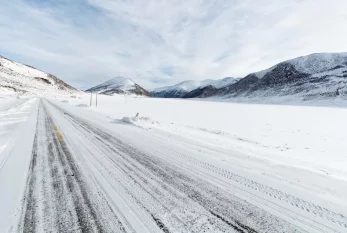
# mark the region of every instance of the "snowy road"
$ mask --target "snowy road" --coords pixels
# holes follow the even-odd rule
[[[10,228],[10,231],[29,232],[243,232],[347,232],[347,219],[343,214],[332,211],[309,200],[305,200],[286,191],[267,186],[256,179],[225,168],[208,160],[194,156],[190,152],[192,145],[186,145],[187,149],[183,152],[179,149],[182,143],[174,138],[169,143],[163,143],[159,137],[148,138],[141,128],[119,126],[119,131],[115,132],[99,125],[94,124],[82,117],[47,100],[39,100],[36,129],[25,193],[18,226]],[[123,134],[124,130],[130,131],[130,138]]]

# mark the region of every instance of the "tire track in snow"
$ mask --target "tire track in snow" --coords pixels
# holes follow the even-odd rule
[[[59,138],[55,131],[53,122],[42,103],[40,103],[39,114],[35,139],[27,184],[27,188],[23,203],[22,215],[18,230],[20,232],[125,232],[124,228],[114,212],[113,212],[104,196],[84,180],[84,176],[62,138]]]
[[[300,232],[303,231],[277,217],[270,214],[228,193],[223,193],[223,191],[198,177],[192,177],[179,168],[162,159],[150,156],[127,145],[118,139],[83,120],[82,120],[55,106],[75,125],[79,125],[78,130],[85,131],[86,137],[99,138],[99,146],[106,146],[118,156],[121,156],[123,161],[127,161],[127,163],[132,165],[137,166],[138,172],[148,172],[161,181],[161,188],[168,186],[189,198],[206,210],[209,218],[216,222],[221,221],[230,226],[230,231],[240,230],[243,232],[276,232],[280,231],[293,232]],[[167,219],[160,219],[162,223],[167,224]],[[237,228],[231,227],[230,222]]]
[[[120,193],[122,188],[130,200],[131,205],[135,204],[146,211],[141,214],[142,221],[152,221],[157,227],[163,231],[180,232],[232,232],[224,222],[215,220],[206,210],[186,196],[184,196],[178,191],[166,184],[158,183],[161,179],[149,171],[146,171],[140,164],[133,160],[129,161],[129,156],[116,150],[113,145],[109,144],[109,140],[105,141],[88,129],[86,129],[78,124],[74,123],[74,129],[82,131],[88,140],[88,145],[94,144],[100,150],[92,152],[98,156],[95,159],[94,163],[100,163],[99,171],[103,171],[108,180],[116,190]],[[206,221],[204,219],[212,217],[216,223],[214,225],[198,223]],[[100,162],[103,156],[107,158],[104,164]],[[166,221],[162,219],[166,215]],[[153,228],[150,232],[156,231]]]
[[[29,174],[28,172],[28,177],[30,177],[27,182],[27,189],[26,200],[34,200],[32,201],[26,201],[26,213],[24,216],[24,224],[23,229],[27,229],[29,233],[30,232],[35,232],[36,223],[35,220],[37,218],[37,214],[35,210],[34,206],[36,203],[36,199],[35,201],[33,196],[34,190],[34,184],[36,181],[36,175],[35,177],[34,172],[37,162],[37,135],[35,135],[32,156],[30,163]]]
[[[276,199],[282,202],[289,204],[294,207],[312,214],[316,216],[327,220],[334,224],[338,225],[342,227],[347,228],[347,219],[344,215],[337,213],[315,204],[308,201],[303,200],[294,196],[264,185],[257,182],[241,176],[237,174],[196,159],[186,154],[182,154],[178,152],[171,150],[172,157],[177,159],[170,159],[176,163],[180,163],[177,158],[188,161],[191,164],[206,170],[219,176],[231,180],[257,192],[262,193],[266,195],[270,198]]]

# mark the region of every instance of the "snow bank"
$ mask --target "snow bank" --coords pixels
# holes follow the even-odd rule
[[[19,212],[27,178],[26,176],[30,161],[35,132],[38,103],[38,101],[33,98],[22,103],[13,105],[8,109],[0,112],[0,191],[0,232],[9,232],[10,227],[16,225],[20,216]],[[3,102],[0,100],[0,106],[3,106]]]
[[[87,108],[90,107],[86,104],[77,104],[76,107],[85,108]]]
[[[157,121],[153,121],[151,118],[147,117],[124,117],[119,121],[120,120],[115,120],[115,122],[120,122],[135,125],[145,129],[150,129],[154,127],[156,128],[160,127],[160,123]]]
[[[0,94],[0,111],[2,111],[19,104],[24,102],[26,100],[24,99],[18,98],[17,95],[6,95]]]

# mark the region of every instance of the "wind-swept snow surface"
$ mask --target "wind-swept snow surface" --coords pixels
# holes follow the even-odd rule
[[[347,132],[345,121],[347,110],[342,108],[329,108],[288,106],[248,105],[177,100],[138,98],[119,96],[99,96],[98,108],[88,107],[89,95],[80,98],[46,99],[34,99],[27,102],[30,112],[35,114],[35,127],[31,128],[30,144],[32,149],[25,153],[20,153],[28,169],[12,170],[12,176],[25,177],[17,186],[22,187],[22,201],[18,200],[13,211],[0,209],[1,215],[13,221],[4,221],[0,231],[21,232],[218,232],[345,232],[347,228],[347,173],[344,165],[346,161],[344,140]],[[2,183],[1,187],[11,187],[12,183]]]
[[[6,232],[16,225],[20,214],[20,203],[25,189],[25,185],[30,158],[33,143],[34,133],[36,126],[37,106],[38,101],[34,99],[24,100],[20,103],[0,112],[0,232]],[[0,107],[5,103],[3,99],[0,103]]]

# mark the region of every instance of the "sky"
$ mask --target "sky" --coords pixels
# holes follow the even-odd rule
[[[217,79],[227,77],[243,77],[250,73],[268,68],[282,61],[304,55],[321,52],[347,52],[347,0],[341,0],[10,0],[1,0],[0,15],[0,55],[19,62],[33,66],[44,71],[55,75],[73,86],[83,89],[90,87],[117,76],[129,77],[147,89],[175,84],[185,80]]]

